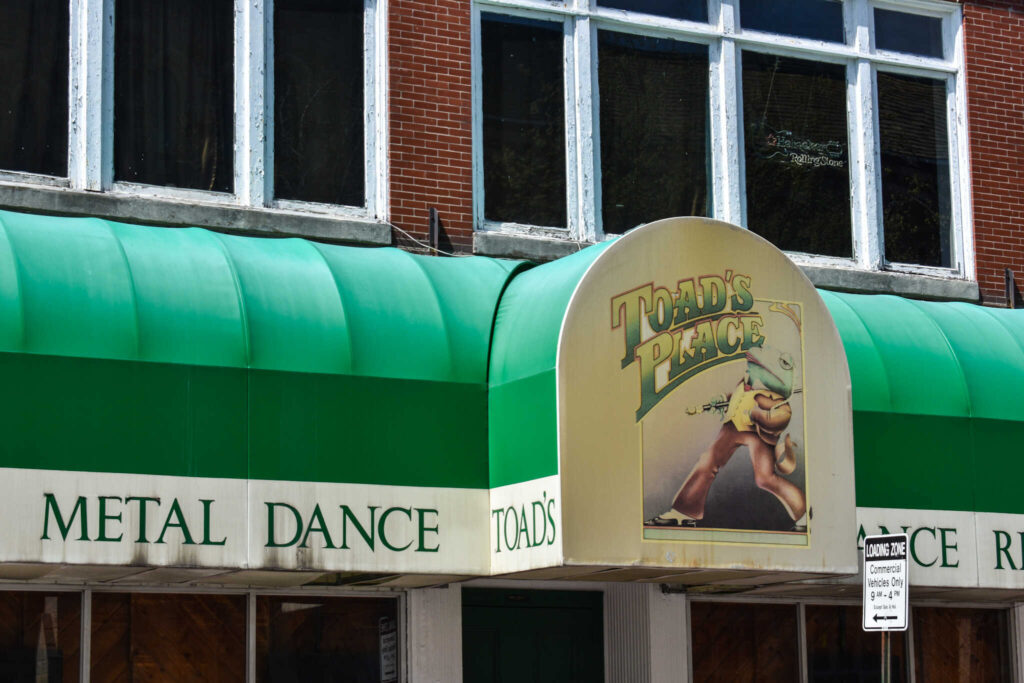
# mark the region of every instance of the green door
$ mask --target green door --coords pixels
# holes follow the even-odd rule
[[[600,682],[604,680],[603,627],[603,594],[599,592],[571,591],[463,589],[463,667],[465,683],[533,683]]]

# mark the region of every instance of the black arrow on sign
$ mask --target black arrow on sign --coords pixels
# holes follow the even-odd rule
[[[877,614],[873,616],[873,618],[876,623],[880,620],[895,620],[898,618],[895,616],[881,616]]]

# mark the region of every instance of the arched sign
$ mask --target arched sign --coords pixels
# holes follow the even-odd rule
[[[842,344],[826,307],[810,282],[784,254],[754,233],[717,221],[691,218],[659,221],[626,234],[597,257],[575,289],[562,325],[557,356],[558,441],[564,564],[723,568],[833,573],[856,571],[856,550],[849,541],[855,511],[850,380]]]

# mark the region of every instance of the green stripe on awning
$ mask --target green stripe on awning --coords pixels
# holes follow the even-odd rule
[[[857,502],[858,506],[1016,513],[1024,513],[1024,500],[1018,483],[1024,479],[1024,458],[1020,457],[1024,434],[1024,311],[987,308],[963,303],[913,301],[892,296],[846,294],[821,292],[842,337],[850,368],[853,394]]]
[[[0,466],[158,474],[486,488],[487,484],[487,365],[491,329],[498,298],[519,263],[478,257],[444,259],[410,254],[393,248],[373,249],[317,244],[299,239],[269,239],[222,235],[204,230],[134,226],[87,218],[62,218],[0,212],[0,430]]]

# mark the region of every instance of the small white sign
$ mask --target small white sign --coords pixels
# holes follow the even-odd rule
[[[903,631],[907,629],[907,621],[909,598],[908,561],[908,534],[867,536],[864,541],[864,570],[863,627],[864,631]]]

